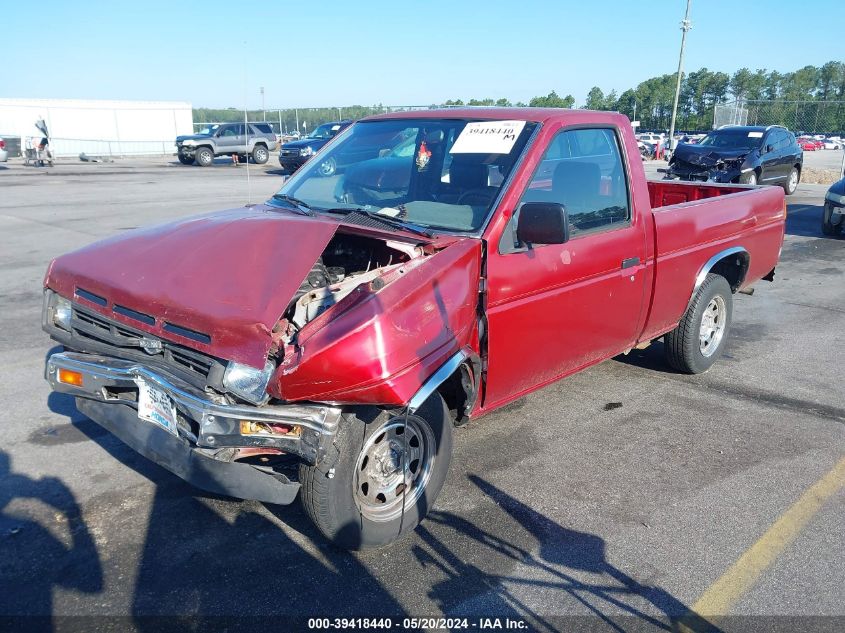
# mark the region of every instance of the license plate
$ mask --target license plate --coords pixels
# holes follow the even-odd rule
[[[142,419],[159,425],[174,435],[178,436],[175,406],[172,399],[164,392],[141,380],[137,380],[139,391],[138,404],[138,417]]]

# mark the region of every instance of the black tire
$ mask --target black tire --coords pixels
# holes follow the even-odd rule
[[[206,167],[212,165],[214,160],[214,153],[211,148],[207,147],[201,147],[196,150],[195,155],[195,160],[196,164],[202,167]]]
[[[178,159],[181,164],[186,165],[193,165],[194,163],[194,157],[185,155],[183,154],[178,154]]]
[[[745,174],[741,175],[739,180],[740,184],[758,185],[759,180],[758,175],[754,170]]]
[[[452,450],[452,422],[443,399],[436,392],[413,414],[409,414],[406,427],[404,410],[385,410],[374,407],[363,408],[343,416],[335,441],[338,457],[332,469],[304,465],[300,467],[301,496],[305,512],[324,536],[337,546],[354,550],[385,546],[414,529],[430,510],[447,476]],[[384,494],[365,488],[368,477],[358,475],[369,471],[368,465],[380,473],[384,462],[369,459],[371,452],[381,447],[391,448],[386,454],[393,455],[396,436],[387,437],[401,428],[405,437],[418,437],[413,430],[421,431],[425,424],[429,439],[417,440],[418,452],[426,450],[424,442],[431,442],[431,460],[416,459],[417,473],[413,471],[413,461],[408,464],[408,473],[416,477],[404,492],[407,496],[404,507],[399,485],[387,493],[384,509],[395,514],[375,518],[370,513],[378,498],[385,498]],[[360,500],[369,493],[375,497],[368,509]],[[404,448],[401,455],[393,463],[404,463]],[[406,481],[401,474],[394,473],[402,482]]]
[[[841,220],[839,224],[834,225],[831,221],[832,215],[832,209],[827,203],[823,208],[822,226],[821,226],[823,235],[831,237],[836,237],[842,234],[843,224]]]
[[[793,167],[786,181],[782,185],[784,189],[786,195],[790,195],[794,194],[800,181],[800,171],[797,167]]]
[[[265,145],[261,144],[256,144],[253,149],[252,154],[252,158],[255,164],[264,164],[268,162],[269,158],[269,151]]]
[[[664,351],[667,362],[674,369],[680,372],[692,374],[702,373],[708,370],[723,352],[729,334],[732,317],[732,291],[730,285],[723,276],[710,273],[698,290],[678,326],[664,337]],[[704,326],[705,311],[711,317],[715,314],[711,309],[711,302],[715,302],[720,313],[718,323],[722,330],[717,339],[713,338],[708,347],[701,337]]]

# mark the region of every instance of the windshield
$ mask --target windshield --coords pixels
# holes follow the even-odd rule
[[[763,131],[750,131],[746,130],[720,130],[709,133],[697,143],[701,146],[707,146],[726,149],[744,149],[749,150],[758,148],[762,141]]]
[[[278,195],[291,197],[303,202],[316,212],[348,213],[358,211],[377,214],[421,227],[470,232],[478,230],[483,224],[497,197],[502,184],[506,180],[537,124],[521,121],[473,121],[462,119],[430,119],[420,120],[398,119],[359,122],[347,130],[343,136],[313,158],[283,185]],[[268,204],[286,205],[277,199]]]
[[[203,127],[203,129],[196,134],[200,135],[213,135],[216,130],[221,126],[217,125],[212,125]]]
[[[306,136],[306,138],[315,139],[329,139],[336,135],[340,128],[340,125],[336,123],[327,123],[319,126]]]

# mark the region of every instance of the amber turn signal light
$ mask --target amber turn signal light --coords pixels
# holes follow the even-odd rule
[[[79,387],[83,387],[83,375],[79,372],[66,369],[60,368],[57,373],[58,382]]]

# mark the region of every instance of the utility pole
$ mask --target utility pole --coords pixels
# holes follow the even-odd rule
[[[679,58],[677,80],[671,119],[669,135],[669,146],[671,151],[674,151],[675,145],[675,141],[674,136],[678,104],[683,71],[683,62],[686,34],[691,28],[691,23],[689,18],[690,10],[691,0],[687,0],[685,18],[681,23],[682,37]]]
[[[263,86],[260,87],[260,92],[262,105],[263,121],[267,122],[266,121],[265,99],[265,90]]]

